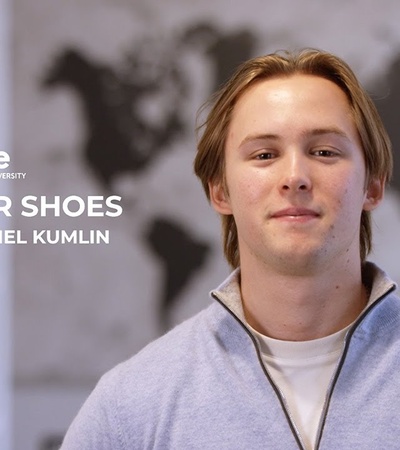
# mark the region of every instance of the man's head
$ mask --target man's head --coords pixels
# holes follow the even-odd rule
[[[264,80],[289,77],[295,75],[312,75],[326,79],[334,83],[345,93],[359,137],[364,155],[366,172],[366,187],[372,179],[379,179],[383,183],[390,178],[392,169],[392,159],[390,142],[373,103],[356,78],[349,66],[339,58],[328,53],[315,50],[306,50],[296,54],[286,53],[269,55],[252,59],[242,65],[228,82],[216,96],[214,104],[205,123],[204,131],[198,145],[198,151],[195,162],[195,171],[201,180],[208,198],[210,199],[210,186],[220,183],[225,186],[225,154],[228,131],[236,103],[252,86]],[[222,215],[222,220],[225,256],[232,267],[237,267],[239,263],[238,235],[235,221],[233,215]],[[371,247],[371,224],[369,211],[363,211],[361,215],[360,232],[360,249],[361,259],[364,260]]]

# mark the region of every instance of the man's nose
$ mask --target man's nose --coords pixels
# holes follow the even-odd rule
[[[296,153],[292,155],[286,157],[286,162],[283,168],[283,172],[281,182],[281,190],[294,192],[301,191],[309,191],[312,185],[309,170],[309,166],[306,155]]]

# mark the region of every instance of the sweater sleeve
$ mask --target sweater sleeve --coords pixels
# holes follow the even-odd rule
[[[121,450],[125,449],[122,433],[118,418],[118,406],[116,392],[118,383],[114,372],[104,375],[99,382],[80,410],[70,426],[65,436],[60,450]]]

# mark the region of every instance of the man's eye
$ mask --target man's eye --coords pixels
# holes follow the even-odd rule
[[[268,160],[273,158],[276,156],[272,153],[268,152],[263,152],[265,153],[261,153],[256,156],[256,159],[261,160]]]
[[[317,156],[325,157],[329,157],[336,156],[336,153],[330,150],[322,149],[323,150],[318,150],[313,153]]]

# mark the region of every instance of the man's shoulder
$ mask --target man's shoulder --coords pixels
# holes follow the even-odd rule
[[[118,385],[119,390],[130,390],[132,384],[135,384],[135,391],[140,392],[137,385],[141,384],[144,388],[148,384],[163,386],[170,381],[174,382],[179,376],[179,372],[184,372],[187,368],[199,363],[205,356],[206,352],[211,350],[213,343],[218,334],[222,333],[224,318],[228,313],[218,304],[214,303],[187,320],[175,327],[164,335],[147,344],[144,348],[127,360],[117,365],[103,376],[99,384],[110,385]]]
[[[175,404],[178,393],[186,390],[189,398],[193,386],[198,386],[204,383],[205,375],[219,353],[220,337],[227,334],[226,321],[231,322],[230,314],[216,302],[196,315],[177,326],[168,333],[152,342],[128,360],[119,364],[102,376],[73,423],[66,438],[64,449],[86,448],[95,449],[99,442],[110,441],[109,445],[100,448],[120,448],[121,442],[129,442],[124,448],[141,448],[141,440],[145,438],[157,421],[161,421],[165,414],[169,415]],[[84,436],[85,441],[91,443],[86,447],[76,447]],[[186,400],[185,405],[191,402]]]

